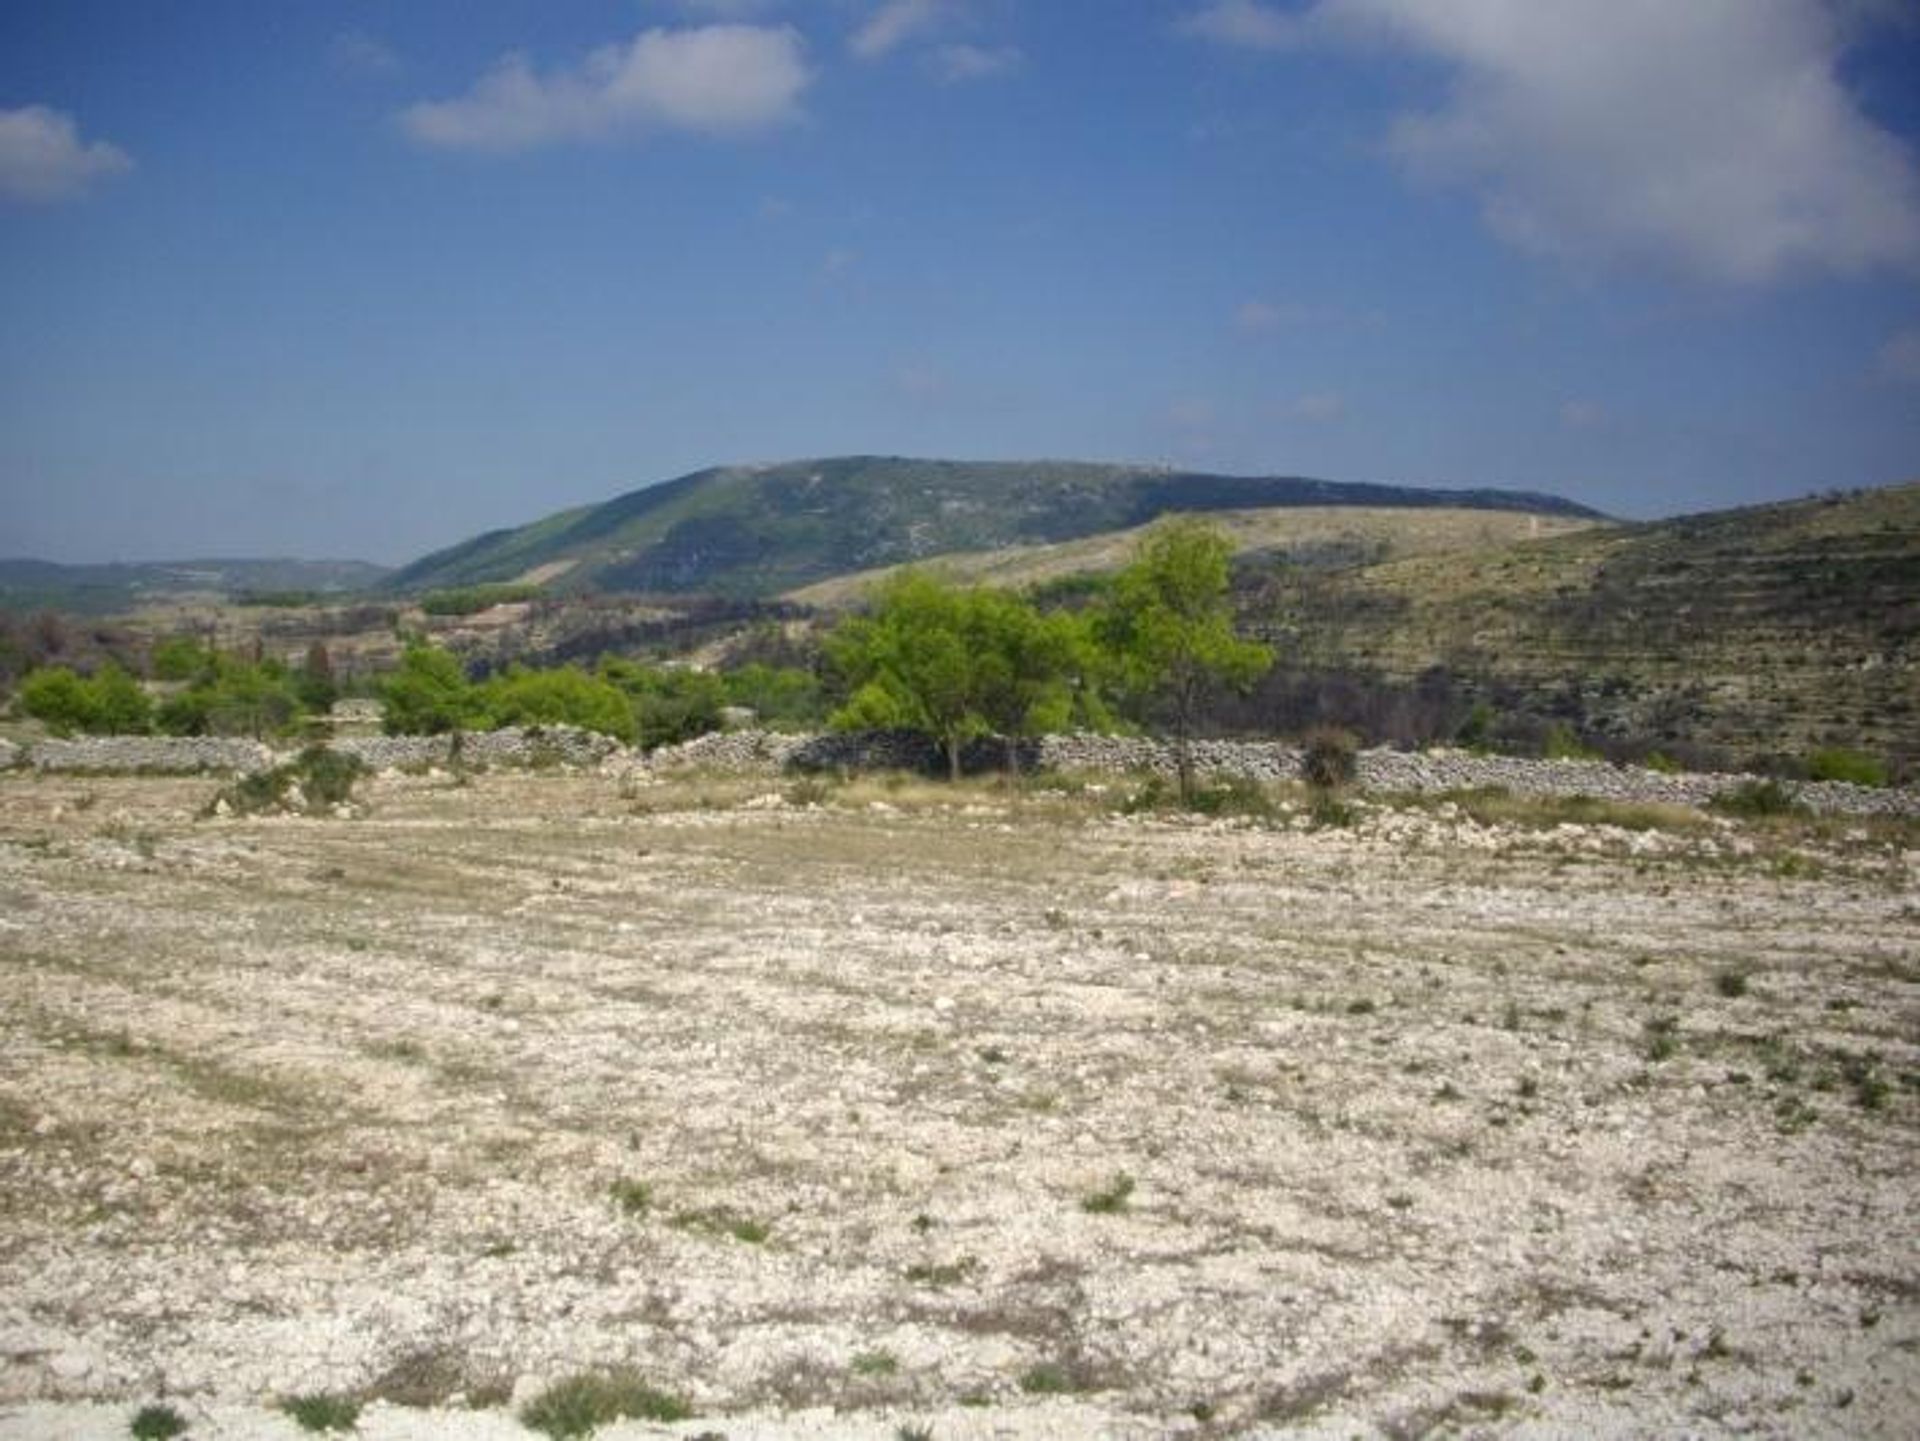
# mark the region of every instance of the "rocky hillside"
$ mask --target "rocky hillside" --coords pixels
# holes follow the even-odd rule
[[[981,463],[853,457],[706,470],[631,492],[600,505],[556,513],[524,527],[487,533],[418,560],[390,578],[389,587],[402,591],[530,578],[558,592],[700,592],[760,596],[777,594],[827,577],[955,552],[1057,542],[1140,525],[1163,513],[1274,507],[1460,508],[1588,518],[1596,513],[1557,496],[1490,490],[1428,490],[1283,477],[1235,477],[1078,462]]]
[[[1254,577],[1245,599],[1248,618],[1294,661],[1410,679],[1433,667],[1516,691],[1596,732],[1682,738],[1750,751],[1842,743],[1909,757],[1920,751],[1920,482],[1879,490],[1625,526],[1601,527],[1505,547],[1411,557],[1349,570],[1275,569]]]

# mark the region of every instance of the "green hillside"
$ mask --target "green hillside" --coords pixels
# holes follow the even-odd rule
[[[557,592],[706,592],[745,596],[771,596],[831,576],[950,553],[1057,542],[1138,525],[1166,512],[1305,506],[1444,507],[1589,517],[1595,513],[1555,496],[1488,490],[1446,491],[1280,477],[1235,477],[1078,462],[980,463],[853,457],[706,470],[626,494],[601,505],[561,512],[520,528],[491,532],[420,559],[389,578],[388,588],[405,591],[534,577]]]

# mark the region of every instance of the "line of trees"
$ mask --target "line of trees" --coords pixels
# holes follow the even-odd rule
[[[1182,797],[1192,794],[1190,743],[1209,700],[1223,691],[1248,687],[1271,667],[1271,652],[1235,633],[1230,587],[1230,546],[1216,530],[1196,520],[1179,518],[1148,532],[1127,566],[1111,579],[1035,598],[906,569],[876,586],[863,612],[845,618],[826,636],[812,667],[757,662],[721,673],[606,656],[591,670],[575,664],[536,669],[516,665],[475,680],[455,654],[420,640],[378,686],[385,730],[398,735],[518,726],[572,724],[651,748],[717,729],[727,706],[749,707],[763,725],[915,730],[937,743],[956,778],[966,744],[985,735],[1004,737],[1011,769],[1021,740],[1048,732],[1136,725],[1167,731],[1177,747]],[[223,654],[188,637],[175,637],[152,651],[152,674],[173,689],[157,701],[132,675],[108,663],[87,677],[58,666],[33,671],[21,687],[21,707],[57,732],[285,735],[330,706],[338,691],[324,647],[315,644],[302,667]]]
[[[46,666],[28,673],[19,688],[19,707],[54,733],[206,735],[269,737],[290,734],[331,707],[338,691],[325,646],[311,646],[301,666],[289,666],[275,658],[248,659],[221,652],[190,637],[176,636],[161,642],[152,653],[154,678],[171,685],[171,693],[156,701],[126,670],[109,661],[85,676],[65,666]]]

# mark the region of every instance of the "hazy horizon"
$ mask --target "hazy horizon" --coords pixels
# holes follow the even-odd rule
[[[1544,491],[1636,519],[1903,482],[1920,472],[1920,14],[1889,0],[1700,0],[1687,6],[1460,0],[592,0],[261,7],[246,0],[70,0],[0,10],[0,556],[79,563],[277,556],[402,562],[474,535],[714,465],[866,453],[950,459],[1079,459],[1414,486]]]

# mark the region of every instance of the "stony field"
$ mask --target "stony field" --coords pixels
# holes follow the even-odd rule
[[[164,1400],[201,1436],[301,1436],[281,1401],[324,1394],[361,1401],[361,1436],[529,1437],[518,1413],[560,1378],[603,1372],[636,1398],[685,1401],[693,1420],[608,1426],[601,1436],[1724,1435],[1911,1436],[1920,1408],[1920,849],[1910,822],[1733,823],[1686,812],[1586,815],[1580,824],[1362,805],[1350,824],[1127,817],[1093,794],[606,774],[375,777],[355,819],[202,819],[216,781],[0,776],[0,1436],[126,1436],[136,1407]]]

